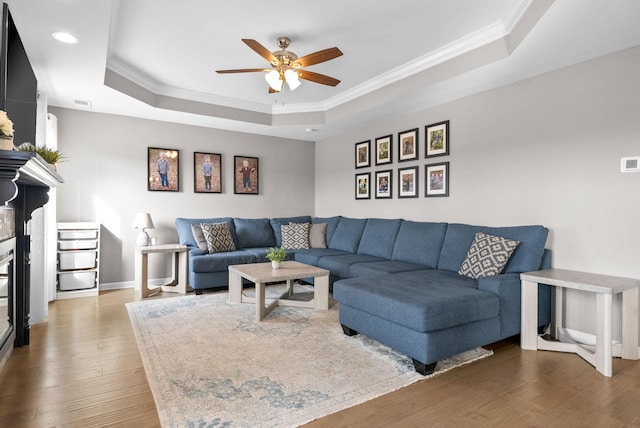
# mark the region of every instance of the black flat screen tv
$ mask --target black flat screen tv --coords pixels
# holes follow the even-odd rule
[[[2,9],[2,19],[0,25],[0,110],[5,110],[14,124],[14,145],[18,146],[24,142],[36,143],[37,99],[37,80],[32,68],[7,4],[3,2]]]

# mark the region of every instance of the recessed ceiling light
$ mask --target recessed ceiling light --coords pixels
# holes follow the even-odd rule
[[[73,35],[69,33],[65,32],[54,32],[51,36],[56,40],[61,42],[64,43],[71,44],[75,44],[79,43],[79,39]]]

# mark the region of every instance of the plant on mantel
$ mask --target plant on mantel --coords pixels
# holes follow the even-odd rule
[[[24,143],[17,147],[19,151],[33,152],[37,153],[43,160],[49,164],[54,165],[65,160],[65,157],[63,153],[57,150],[50,149],[45,146],[35,146],[30,143]]]

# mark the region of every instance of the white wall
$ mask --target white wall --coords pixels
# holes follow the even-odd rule
[[[159,243],[178,242],[174,223],[175,217],[206,217],[231,216],[252,218],[297,215],[314,215],[314,147],[313,143],[118,116],[51,107],[50,112],[56,115],[58,120],[58,147],[69,159],[57,166],[65,181],[57,190],[57,221],[97,221],[103,224],[102,234],[100,276],[101,283],[133,282],[133,259],[135,240],[138,231],[130,228],[135,215],[139,211],[150,212],[156,227],[148,233],[158,238]],[[147,192],[147,147],[175,148],[180,150],[180,192]],[[193,155],[196,151],[222,154],[222,194],[194,193]],[[260,195],[235,195],[233,185],[233,155],[259,157]],[[157,254],[150,258],[150,278],[162,278],[170,276],[168,260]]]
[[[640,47],[631,49],[399,118],[316,143],[316,216],[342,215],[356,217],[402,218],[429,221],[443,221],[490,225],[542,224],[551,229],[547,247],[554,250],[554,267],[627,277],[640,278],[640,173],[620,173],[620,157],[640,155]],[[397,173],[394,173],[393,200],[354,200],[354,173],[389,169],[389,165],[355,170],[354,165],[354,144],[364,140],[373,139],[392,133],[397,145],[397,132],[420,127],[420,161],[398,163],[395,144],[391,168],[420,165],[420,199],[397,199]],[[450,119],[450,156],[424,159],[424,125]],[[450,161],[450,198],[424,198],[424,164]],[[596,313],[594,300],[581,296],[569,296],[567,326],[595,333],[595,324],[589,314]]]

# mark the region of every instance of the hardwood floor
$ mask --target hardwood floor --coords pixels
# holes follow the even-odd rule
[[[522,351],[516,342],[504,341],[492,345],[495,355],[310,423],[308,427],[344,427],[367,426],[403,427],[540,426],[640,427],[640,362],[614,359],[612,379],[604,377],[576,355],[548,352]],[[159,424],[152,395],[147,382],[124,303],[134,300],[134,291],[129,289],[104,292],[97,298],[85,298],[57,301],[50,304],[48,320],[31,328],[31,345],[16,349],[0,374],[0,427],[155,427]]]

